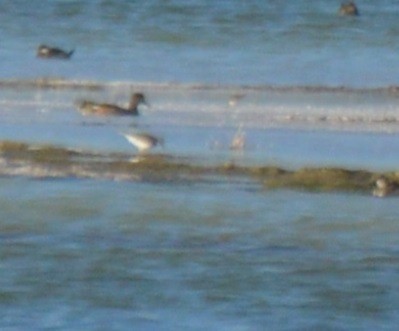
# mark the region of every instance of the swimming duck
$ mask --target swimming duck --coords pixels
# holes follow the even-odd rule
[[[131,134],[123,134],[126,139],[132,144],[141,152],[143,152],[155,147],[159,145],[163,146],[164,142],[163,139],[146,133],[135,133]]]
[[[37,57],[44,58],[53,58],[64,59],[68,59],[71,57],[74,52],[74,50],[72,50],[68,52],[58,48],[52,47],[45,45],[40,45],[37,50]]]
[[[348,2],[346,2],[341,4],[339,11],[340,16],[341,15],[354,16],[358,16],[359,14],[358,8],[357,8],[356,4],[352,1]]]
[[[90,101],[84,101],[79,104],[78,107],[81,112],[86,115],[93,114],[93,115],[108,116],[116,115],[117,116],[130,115],[135,116],[139,115],[138,108],[139,104],[147,104],[146,98],[143,93],[133,93],[130,102],[127,108],[124,108],[116,105],[104,103],[98,103]]]

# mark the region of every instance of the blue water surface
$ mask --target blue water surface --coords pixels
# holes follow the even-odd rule
[[[339,1],[277,0],[221,1],[153,0],[145,1],[89,0],[85,1],[49,0],[37,1],[9,0],[0,2],[1,39],[0,44],[0,81],[63,77],[68,81],[96,80],[102,87],[94,91],[81,86],[64,89],[0,85],[0,139],[52,145],[103,153],[115,152],[136,155],[137,151],[122,138],[121,132],[140,129],[166,138],[164,153],[187,158],[194,163],[205,162],[274,165],[292,169],[309,165],[395,172],[398,162],[399,109],[397,91],[387,87],[398,84],[399,2],[391,0],[358,1],[360,17],[338,16]],[[31,179],[29,166],[23,177],[0,177],[0,330],[352,330],[396,330],[399,322],[397,273],[399,264],[397,196],[377,199],[366,192],[311,193],[299,190],[269,190],[260,182],[219,179],[207,182],[132,182],[67,178]],[[87,118],[76,112],[76,101],[86,98],[123,105],[138,85],[148,96],[152,107],[143,110],[138,118],[128,120]],[[69,61],[36,59],[36,47],[43,43],[76,51]],[[230,142],[239,129],[245,133],[247,145],[242,151],[230,151]],[[235,90],[244,96],[234,108],[227,105]],[[342,90],[325,89],[332,86],[344,86]],[[383,87],[382,91],[369,91],[370,87]],[[312,85],[315,89],[292,88]],[[263,85],[280,86],[278,90]]]
[[[6,1],[1,4],[0,18],[2,22],[2,45],[0,53],[2,78],[17,78],[52,76],[83,79],[153,81],[206,82],[229,84],[313,85],[354,86],[358,87],[396,85],[399,66],[397,60],[398,39],[397,34],[399,29],[397,15],[399,5],[393,1],[363,1],[359,3],[360,17],[343,17],[338,15],[339,2],[324,0],[311,3],[305,0],[280,2],[253,0],[244,2],[230,1],[113,1],[90,0],[86,1],[54,1],[44,0],[39,5],[22,1]],[[71,61],[42,61],[35,58],[36,47],[42,43],[76,50]]]

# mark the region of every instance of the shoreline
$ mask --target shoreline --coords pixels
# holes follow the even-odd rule
[[[399,85],[391,85],[371,87],[354,87],[342,85],[292,85],[270,84],[227,84],[192,82],[167,81],[163,82],[147,81],[81,79],[73,79],[61,77],[39,77],[37,78],[6,78],[0,79],[0,88],[45,89],[69,89],[73,90],[78,89],[98,90],[117,87],[124,88],[150,88],[156,90],[169,90],[180,89],[192,91],[201,90],[205,91],[210,90],[226,91],[227,92],[237,90],[251,92],[301,93],[318,94],[318,93],[361,94],[386,94],[389,96],[399,96]]]
[[[266,189],[279,189],[283,188],[319,192],[331,192],[336,191],[366,194],[371,193],[377,180],[382,177],[386,178],[395,185],[399,185],[399,177],[398,172],[376,172],[363,169],[349,169],[338,167],[309,167],[289,170],[277,165],[245,166],[229,162],[210,166],[193,163],[191,159],[187,159],[162,154],[132,155],[113,153],[97,153],[81,150],[75,150],[48,144],[39,145],[13,141],[0,141],[0,175],[12,177],[19,176],[40,179],[63,178],[112,180],[119,181],[170,182],[174,183],[185,182],[199,182],[203,181],[212,182],[211,178],[218,178],[233,182],[239,182],[243,179],[259,184]]]

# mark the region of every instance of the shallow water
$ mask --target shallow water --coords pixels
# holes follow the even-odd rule
[[[21,179],[1,179],[1,211],[10,218],[2,220],[2,269],[7,270],[1,280],[2,326],[6,329],[20,328],[49,329],[91,328],[100,325],[109,329],[123,329],[134,326],[140,329],[262,329],[265,324],[278,329],[330,328],[335,329],[388,327],[397,323],[398,316],[394,308],[397,304],[395,279],[398,262],[395,199],[377,200],[371,197],[330,194],[320,195],[289,191],[264,191],[255,187],[239,187],[228,185],[181,185],[78,181],[41,181]]]
[[[266,324],[273,329],[394,329],[398,321],[395,278],[398,267],[397,221],[396,198],[378,199],[365,192],[312,193],[301,190],[269,189],[258,180],[192,177],[188,180],[155,180],[144,177],[135,181],[113,180],[69,177],[51,178],[50,165],[47,172],[36,180],[35,170],[27,170],[20,176],[5,176],[0,179],[0,256],[3,273],[0,283],[1,326],[5,329],[127,329],[262,330]],[[231,92],[228,88],[197,90],[184,85],[161,89],[147,86],[145,90],[152,108],[143,108],[141,117],[130,119],[108,119],[81,116],[73,103],[84,94],[85,88],[53,90],[34,87],[4,89],[1,93],[3,121],[0,126],[0,139],[5,140],[44,144],[105,155],[109,153],[135,158],[138,153],[118,132],[135,130],[152,132],[165,138],[165,148],[150,153],[182,158],[190,165],[222,165],[226,162],[245,166],[274,165],[289,168],[335,166],[360,170],[395,171],[397,162],[397,123],[389,117],[396,107],[396,96],[385,97],[385,91],[366,94],[368,109],[353,108],[353,100],[362,98],[364,91],[338,92],[248,91],[254,98],[244,98],[234,107],[227,105]],[[102,95],[90,91],[93,98],[107,97],[123,104],[127,88],[104,87]],[[246,133],[246,147],[235,152],[229,148],[232,137],[240,129]],[[358,119],[337,125],[336,119],[343,115]],[[265,99],[274,100],[273,106],[263,106]]]
[[[176,160],[186,167],[276,167],[297,171],[303,167],[338,168],[388,174],[396,179],[399,159],[399,102],[397,86],[397,4],[389,0],[359,2],[360,18],[337,16],[339,3],[323,0],[310,5],[305,1],[278,3],[274,1],[224,2],[156,1],[41,1],[39,5],[17,0],[0,3],[3,33],[0,54],[0,141],[22,142],[28,148],[17,170],[1,149],[0,154],[0,293],[0,328],[6,330],[80,329],[89,330],[182,330],[275,330],[396,330],[398,323],[398,219],[396,195],[381,199],[371,196],[371,190],[333,191],[279,188],[270,189],[261,179],[210,171],[210,176],[179,173],[134,177],[134,161],[140,165],[141,155],[120,133],[143,131],[165,138],[165,147],[152,150],[147,157]],[[140,107],[139,118],[109,118],[85,117],[78,112],[75,104],[85,99],[126,105],[132,92],[144,91],[151,107]],[[47,152],[93,156],[102,162],[94,172],[65,171],[54,175],[51,155],[42,156],[39,175],[33,154],[47,145]],[[40,42],[76,50],[70,61],[40,60],[34,54]],[[106,163],[121,159],[129,176],[100,173]],[[237,133],[245,136],[244,148],[232,151],[231,144]]]
[[[76,89],[74,81],[64,81],[67,87],[50,89],[33,86],[23,87],[24,81],[16,81],[16,86],[5,87],[0,93],[0,113],[3,119],[0,125],[0,139],[44,144],[48,143],[69,148],[106,152],[115,152],[137,154],[137,150],[125,140],[122,134],[132,132],[148,132],[165,139],[165,147],[156,149],[154,153],[164,153],[175,156],[192,158],[195,163],[218,163],[231,161],[243,165],[274,165],[290,168],[309,166],[327,166],[386,171],[396,169],[399,153],[394,152],[399,149],[397,136],[399,132],[399,100],[396,92],[389,89],[336,90],[269,88],[233,88],[226,86],[197,86],[182,84],[96,83],[100,87],[93,91],[87,88],[88,82],[80,82]],[[122,105],[126,104],[131,91],[145,91],[151,106],[141,106],[139,117],[117,118],[84,116],[77,111],[78,102],[84,99],[113,102]],[[242,150],[231,150],[232,141],[237,134],[244,134],[245,145]],[[243,97],[232,107],[229,103],[236,94]]]

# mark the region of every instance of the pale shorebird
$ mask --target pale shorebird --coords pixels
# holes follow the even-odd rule
[[[149,150],[159,145],[162,146],[164,145],[164,140],[161,138],[145,133],[123,133],[122,135],[133,145],[140,151],[138,152],[144,152]]]
[[[353,1],[349,1],[349,2],[342,3],[340,7],[339,12],[340,15],[353,16],[357,16],[360,14],[356,5]]]
[[[37,57],[42,58],[48,58],[65,59],[69,59],[72,55],[74,52],[74,50],[69,51],[65,51],[61,49],[54,47],[52,47],[48,46],[43,44],[38,47],[37,52]]]
[[[235,134],[231,142],[230,147],[231,150],[244,150],[246,146],[246,141],[245,132],[241,130],[243,129],[240,127]]]
[[[398,185],[397,184],[392,182],[385,177],[381,175],[375,182],[375,186],[373,190],[373,195],[377,197],[384,197],[388,195],[394,194],[398,189]]]
[[[131,97],[130,102],[127,108],[124,108],[116,105],[104,103],[98,103],[90,101],[82,101],[78,106],[79,111],[85,115],[91,115],[89,114],[104,116],[123,116],[128,115],[135,116],[139,115],[138,108],[139,105],[142,104],[148,105],[145,97],[143,93],[134,93]]]

